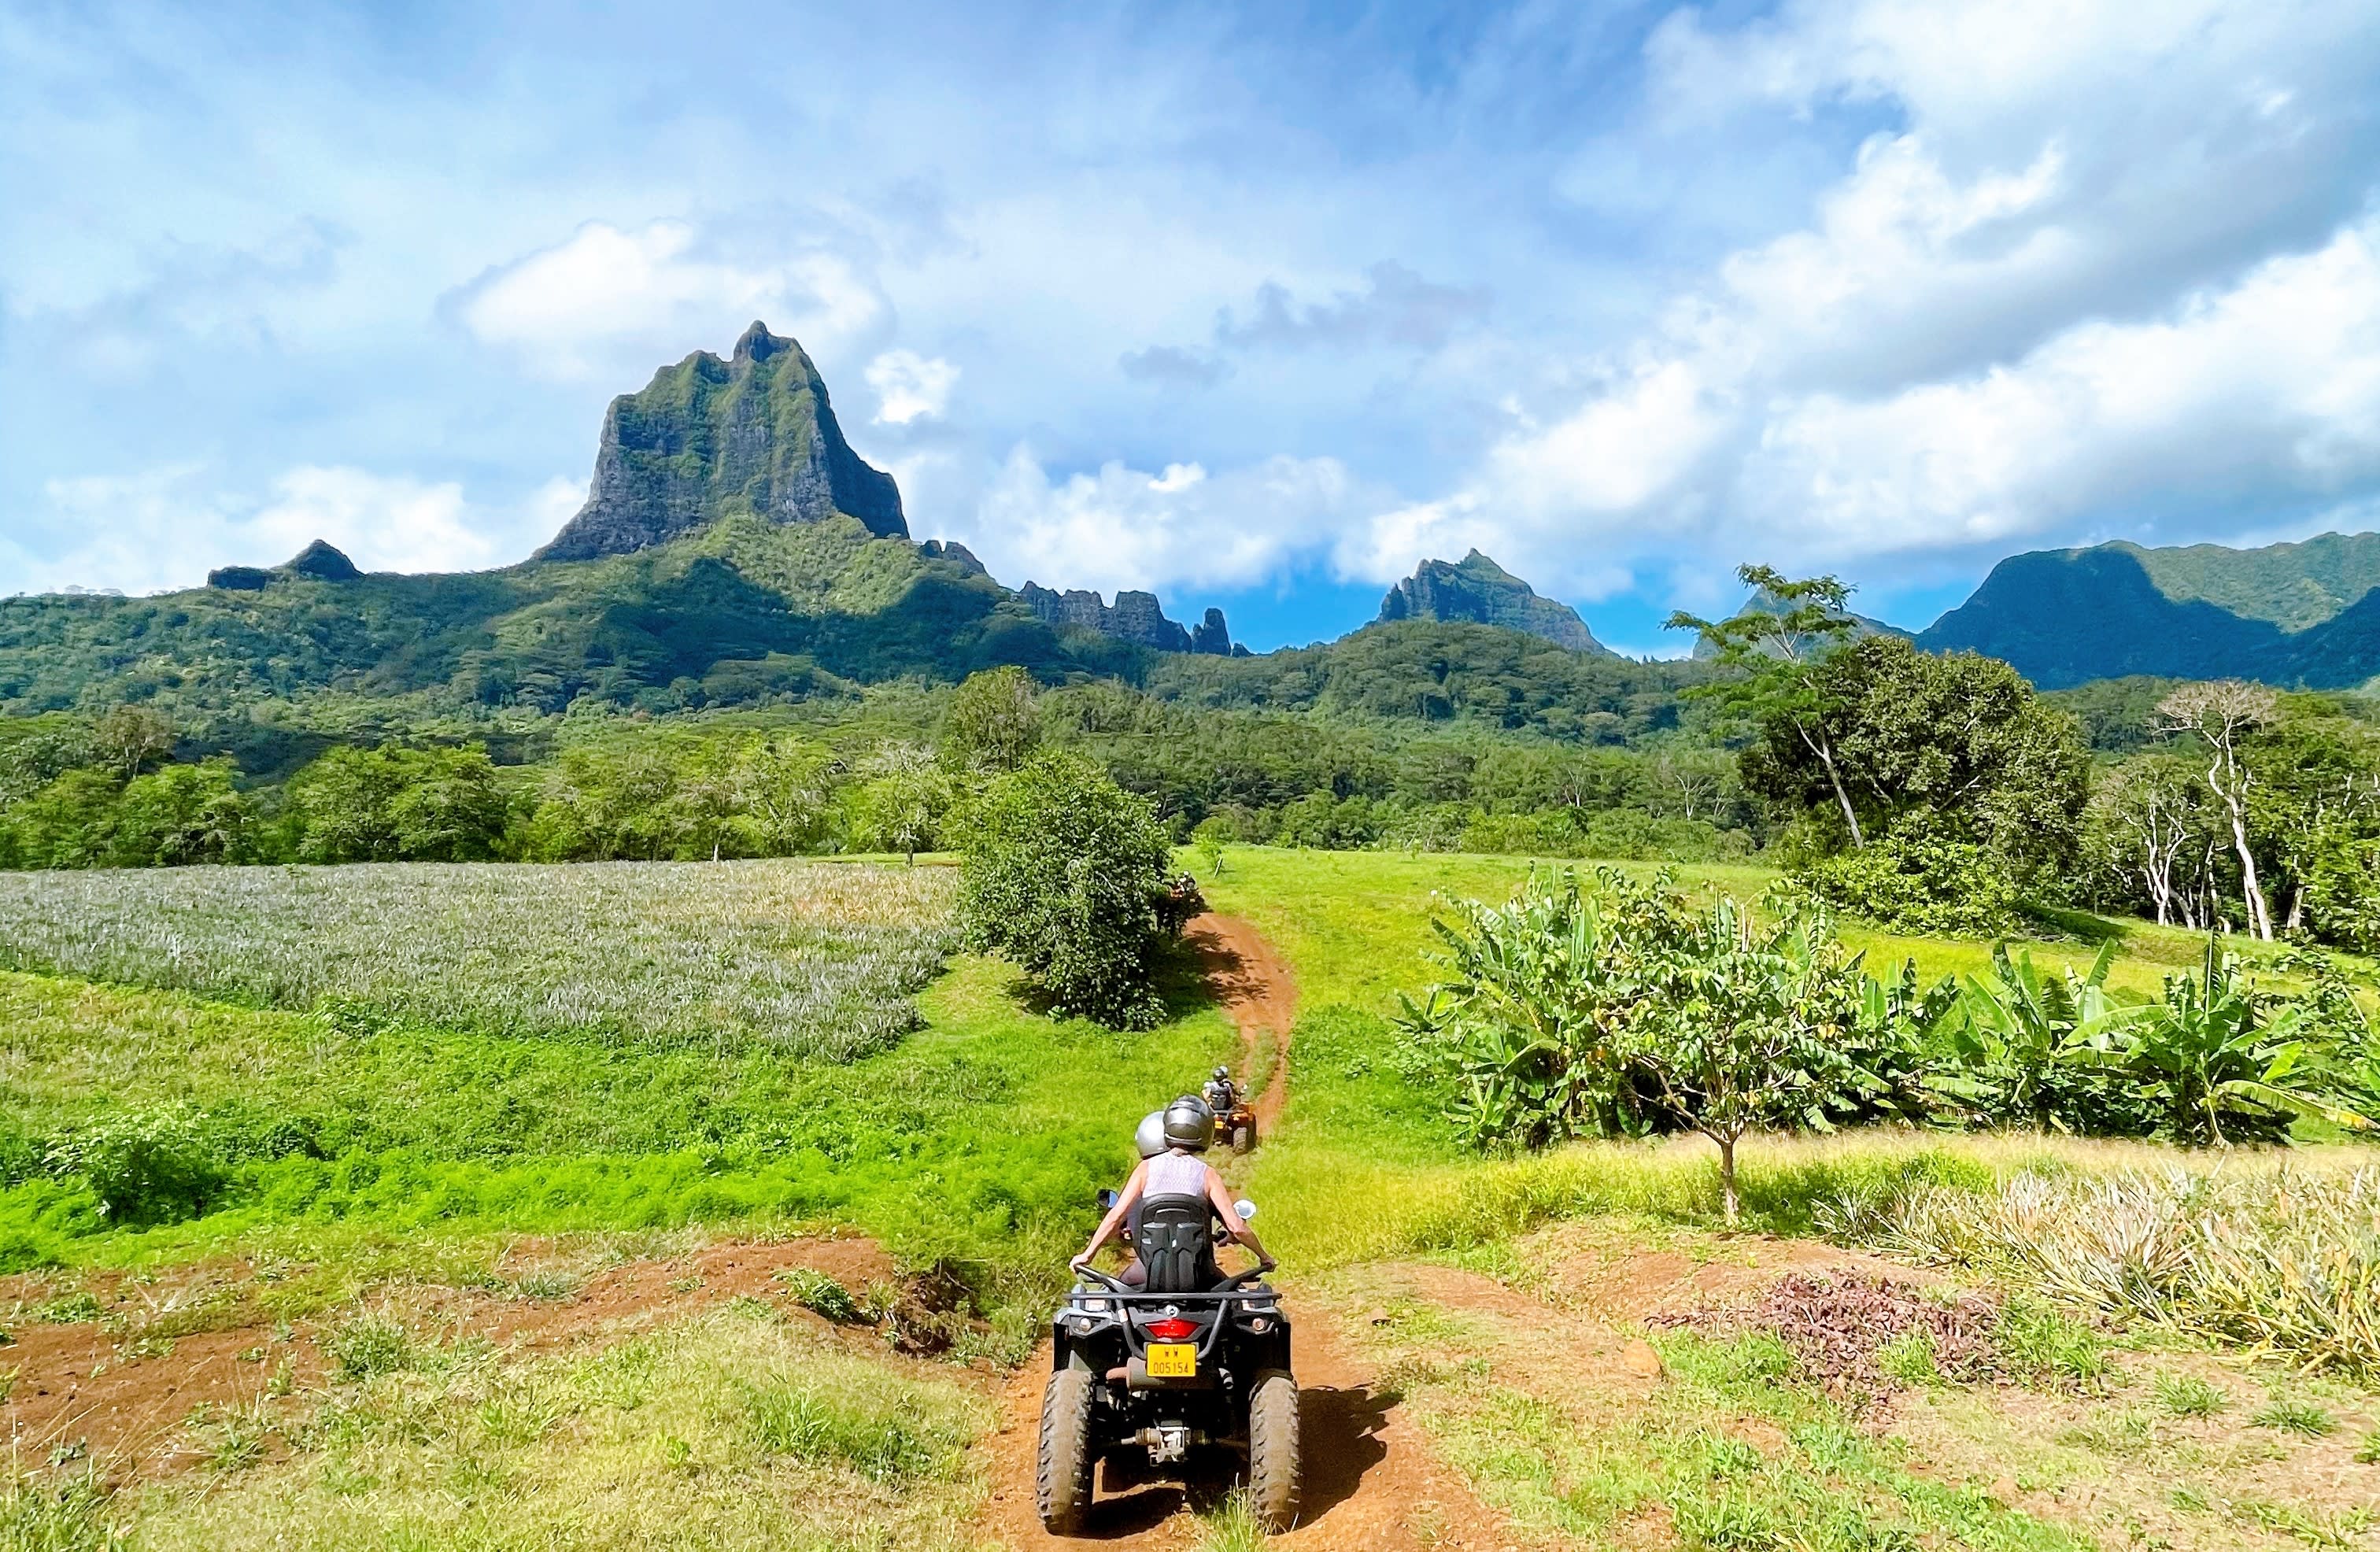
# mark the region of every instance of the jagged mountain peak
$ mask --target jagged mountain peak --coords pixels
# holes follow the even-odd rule
[[[701,350],[658,372],[643,391],[615,398],[606,412],[589,502],[534,559],[581,560],[642,550],[697,530],[722,517],[745,514],[780,524],[819,521],[840,512],[879,537],[908,537],[895,481],[856,456],[844,437],[823,380],[798,342],[755,321],[738,339],[729,360]]]
[[[1574,650],[1610,655],[1571,606],[1536,594],[1531,587],[1475,547],[1457,564],[1431,558],[1419,564],[1414,575],[1392,588],[1382,600],[1377,624],[1411,619],[1478,623],[1522,631]]]

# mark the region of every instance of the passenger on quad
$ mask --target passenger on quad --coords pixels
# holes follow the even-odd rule
[[[1100,1193],[1110,1210],[1074,1267],[1076,1282],[1050,1320],[1051,1374],[1045,1387],[1036,1457],[1036,1502],[1042,1525],[1056,1535],[1083,1534],[1099,1478],[1111,1495],[1153,1476],[1189,1481],[1226,1462],[1242,1477],[1250,1511],[1268,1534],[1295,1525],[1302,1499],[1299,1405],[1289,1313],[1265,1276],[1275,1264],[1246,1223],[1256,1206],[1228,1199],[1219,1175],[1196,1157],[1211,1144],[1215,1119],[1199,1098],[1185,1094],[1160,1112],[1161,1151],[1142,1159],[1121,1194]],[[1261,1267],[1226,1277],[1215,1264],[1215,1222],[1258,1258]],[[1129,1225],[1135,1264],[1121,1276],[1101,1272],[1089,1263]]]
[[[1219,1065],[1203,1089],[1202,1096],[1210,1111],[1218,1118],[1228,1116],[1239,1104],[1241,1096],[1238,1087],[1233,1082],[1227,1065]]]
[[[1137,1207],[1145,1198],[1164,1196],[1201,1198],[1210,1204],[1231,1237],[1257,1255],[1262,1270],[1269,1270],[1276,1265],[1254,1231],[1240,1217],[1220,1176],[1197,1157],[1212,1144],[1215,1115],[1199,1097],[1184,1095],[1166,1108],[1161,1123],[1165,1152],[1143,1158],[1084,1251],[1069,1264],[1077,1270],[1088,1265],[1102,1248],[1133,1223]],[[1123,1276],[1130,1282],[1140,1269],[1138,1259]]]

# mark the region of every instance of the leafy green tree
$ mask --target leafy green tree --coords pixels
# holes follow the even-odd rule
[[[880,747],[863,768],[868,778],[850,793],[847,824],[854,840],[862,849],[903,852],[913,864],[917,852],[933,847],[940,841],[943,821],[957,801],[957,791],[951,778],[921,746],[893,743]]]
[[[303,860],[328,863],[381,860],[481,860],[496,855],[504,837],[509,807],[484,748],[418,749],[385,744],[377,747],[344,746],[331,750],[293,777],[289,789],[302,826],[296,849]]]
[[[1224,875],[1226,848],[1237,839],[1236,826],[1220,816],[1210,816],[1195,826],[1192,841],[1206,860],[1210,875],[1219,879]]]
[[[129,781],[116,799],[111,821],[107,860],[115,866],[164,867],[248,860],[253,816],[246,798],[235,789],[231,761],[219,758],[199,763],[172,765]]]
[[[153,708],[122,705],[108,710],[91,728],[91,746],[99,758],[127,781],[170,756],[177,734],[172,720]]]
[[[1839,810],[1852,846],[1864,845],[1865,835],[1840,762],[1837,724],[1842,709],[1839,687],[1820,673],[1840,648],[1861,629],[1845,609],[1851,589],[1833,576],[1791,580],[1766,565],[1745,564],[1737,570],[1741,581],[1755,589],[1753,601],[1735,616],[1715,623],[1681,611],[1670,616],[1667,628],[1695,630],[1723,672],[1722,678],[1685,692],[1716,707],[1721,726],[1756,730],[1770,746],[1797,746],[1817,770]],[[1795,759],[1776,761],[1781,770],[1800,763]]]
[[[993,782],[971,814],[964,843],[959,904],[969,944],[978,952],[1001,953],[1020,967],[1059,1013],[1088,1017],[1119,1028],[1149,1028],[1162,1014],[1152,975],[1164,940],[1160,907],[1166,891],[1172,848],[1148,802],[1123,790],[1094,764],[1077,756],[1044,755]]]
[[[1822,821],[1835,818],[1838,791],[1859,819],[1865,838],[1923,831],[1986,848],[2021,884],[2060,873],[2075,854],[2089,788],[2089,757],[2071,719],[2044,704],[2008,663],[1970,653],[1928,654],[1899,637],[1873,634],[1833,651],[1809,676],[1832,736],[1833,758],[1821,764],[1804,738],[1774,721],[1743,756],[1745,785],[1780,807]]]
[[[405,859],[455,862],[490,860],[500,854],[510,816],[510,805],[490,758],[482,747],[404,752],[405,782],[389,803],[387,818],[397,855]]]
[[[1012,771],[1029,758],[1041,744],[1044,730],[1038,698],[1032,678],[1022,667],[1009,666],[973,673],[955,691],[942,723],[942,747],[945,755],[964,768],[976,767],[993,771]]]
[[[1470,1141],[1539,1146],[1576,1134],[1639,1131],[1661,1121],[1705,1134],[1718,1146],[1722,1199],[1730,1223],[1740,1215],[1736,1152],[1753,1127],[1825,1127],[1891,1089],[1894,1081],[1858,1061],[1888,1054],[1896,1075],[1909,1071],[1914,1057],[1896,1020],[1912,1017],[1912,1000],[1869,989],[1857,956],[1842,948],[1824,910],[1799,894],[1773,895],[1757,913],[1729,898],[1697,910],[1664,875],[1645,884],[1607,868],[1587,893],[1569,872],[1557,884],[1538,878],[1509,906],[1457,902],[1433,923],[1442,945],[1433,959],[1448,975],[1420,1005],[1402,999],[1400,1023],[1419,1047],[1452,1070],[1462,1091],[1450,1115]]]

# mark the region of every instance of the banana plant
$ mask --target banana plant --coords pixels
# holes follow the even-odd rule
[[[2141,1016],[2141,1010],[2112,1001],[2104,986],[2117,950],[2113,940],[2104,944],[2086,974],[2078,976],[2070,966],[2052,976],[2035,969],[2029,948],[2011,957],[2005,941],[1994,944],[1990,975],[1967,976],[1956,1010],[1944,1023],[1955,1061],[1933,1078],[1934,1086],[1947,1097],[1994,1119],[2071,1131],[2068,1080],[2076,1065],[2089,1065],[2110,1050],[2123,1028]]]
[[[2294,1115],[2315,1115],[2350,1129],[2371,1130],[2373,1123],[2345,1102],[2315,1061],[2307,1010],[2265,998],[2240,971],[2236,956],[2221,953],[2210,940],[2201,976],[2186,973],[2165,979],[2162,1001],[2149,1006],[2125,1030],[2119,1061],[2131,1078],[2155,1092],[2177,1139],[2225,1146],[2238,1134],[2277,1135]]]

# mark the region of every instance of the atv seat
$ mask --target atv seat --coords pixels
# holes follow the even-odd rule
[[[1208,1292],[1223,1278],[1214,1255],[1212,1206],[1205,1197],[1175,1194],[1145,1198],[1136,1208],[1133,1229],[1135,1252],[1145,1273],[1144,1291],[1153,1293]]]

